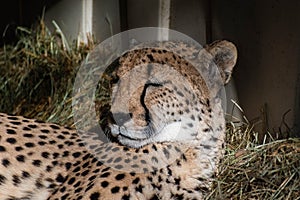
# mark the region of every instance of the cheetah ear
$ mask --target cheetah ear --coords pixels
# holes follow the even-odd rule
[[[222,78],[224,82],[224,84],[227,84],[230,80],[233,68],[235,66],[237,58],[237,50],[234,44],[230,42],[225,40],[220,40],[222,41],[216,41],[210,44],[205,46],[205,49],[213,56],[213,60],[214,62],[218,67]]]

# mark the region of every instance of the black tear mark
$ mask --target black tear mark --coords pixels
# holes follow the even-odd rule
[[[150,115],[149,110],[146,105],[145,102],[145,97],[147,88],[151,86],[156,87],[161,87],[162,85],[163,84],[155,83],[146,83],[144,86],[140,99],[140,102],[141,104],[145,110],[145,121],[147,122],[147,126],[150,122]]]

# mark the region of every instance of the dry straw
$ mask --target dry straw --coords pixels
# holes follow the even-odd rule
[[[276,140],[269,134],[265,135],[263,142],[258,140],[258,133],[254,131],[250,124],[244,124],[240,127],[236,127],[232,124],[228,124],[227,133],[227,141],[226,154],[219,167],[219,173],[214,182],[214,186],[212,192],[208,195],[207,199],[257,199],[262,200],[268,199],[285,200],[292,199],[290,200],[300,199],[300,138],[293,138]]]
[[[94,43],[91,39],[87,45],[79,44],[75,42],[71,44],[66,44],[65,37],[59,29],[55,33],[51,33],[42,20],[35,29],[28,29],[21,27],[17,28],[16,33],[19,38],[15,45],[6,45],[0,49],[0,97],[0,107],[1,111],[18,115],[24,115],[28,117],[34,117],[46,121],[50,121],[72,126],[71,111],[72,110],[71,103],[72,87],[76,73],[81,62],[87,54],[94,46]]]

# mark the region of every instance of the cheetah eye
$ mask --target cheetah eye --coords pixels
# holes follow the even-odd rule
[[[134,117],[133,116],[133,114],[131,113],[129,113],[130,118]]]

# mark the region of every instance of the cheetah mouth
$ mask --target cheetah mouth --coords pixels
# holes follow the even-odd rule
[[[119,140],[123,140],[142,141],[148,139],[153,135],[152,130],[149,126],[146,127],[134,129],[127,128],[123,126],[119,126],[115,124],[112,124],[110,125],[111,129],[111,135]]]
[[[116,136],[117,139],[121,144],[130,146],[135,148],[139,148],[153,142],[160,142],[176,140],[178,132],[179,129],[180,131],[181,122],[177,122],[162,127],[155,129],[152,127],[148,126],[141,129],[137,130],[134,131],[130,129],[126,129],[125,127],[119,127],[118,132]]]
[[[118,126],[117,124],[110,124],[111,131],[111,135],[120,143],[123,145],[127,145],[134,148],[139,148],[151,142],[156,135],[158,135],[154,133],[157,133],[149,123],[149,125],[145,127],[133,128],[134,129],[122,126]]]
[[[119,135],[118,133],[117,138],[118,142],[122,144],[122,145],[126,145],[134,148],[139,148],[147,144],[149,139],[150,138],[143,137],[145,138],[135,137],[119,132]]]
[[[119,136],[117,137],[121,137],[125,139],[136,141],[141,141],[146,140],[152,137],[153,137],[153,129],[149,126],[138,129],[128,129],[121,127],[119,131]]]
[[[123,134],[120,132],[118,136],[119,139],[120,137],[124,138],[128,140],[139,141],[143,141],[144,139],[148,139],[146,138],[139,138],[133,137]]]

